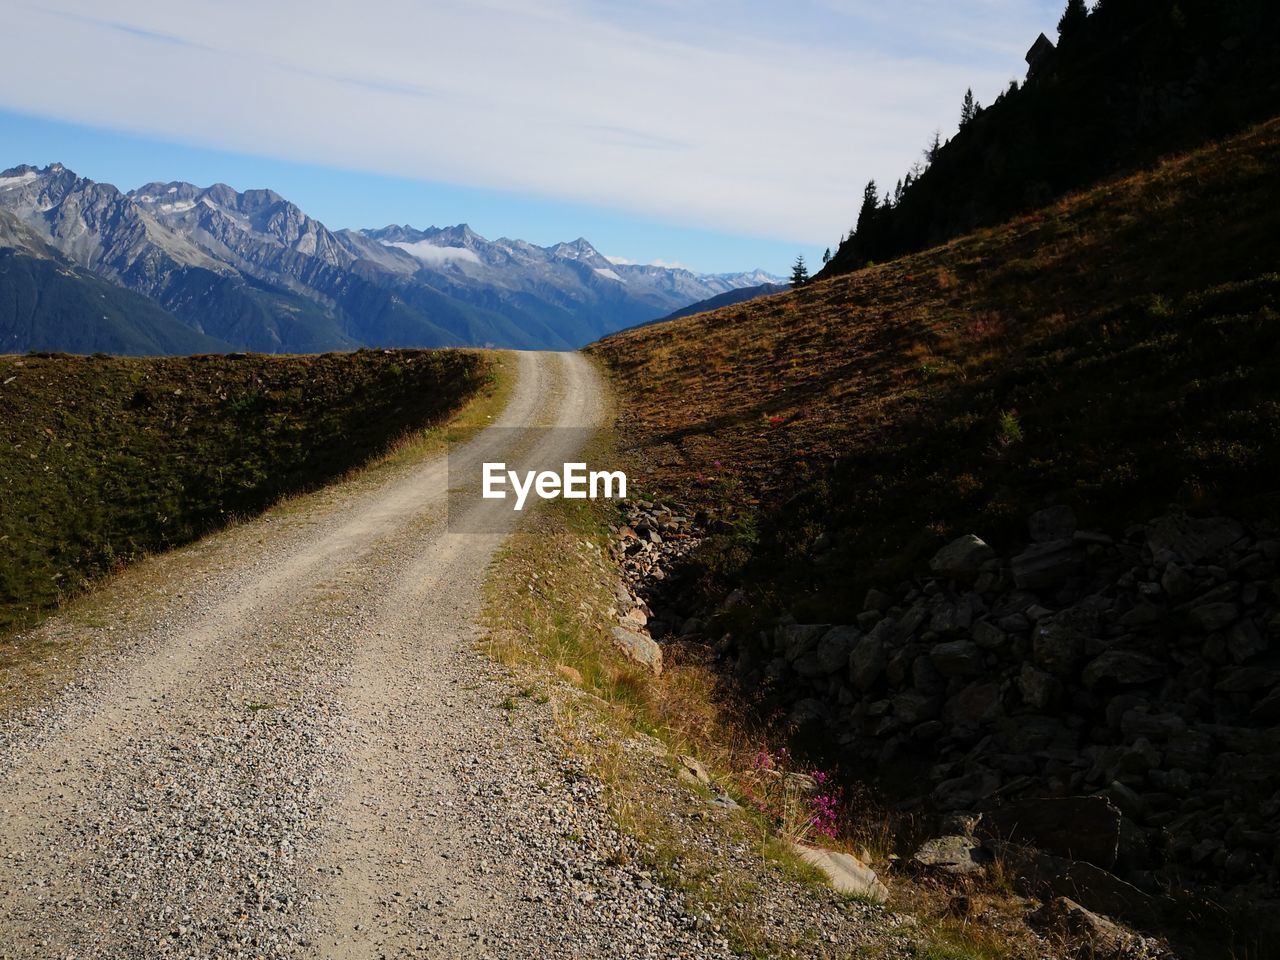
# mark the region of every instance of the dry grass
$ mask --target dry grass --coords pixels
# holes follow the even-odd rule
[[[808,611],[823,618],[856,615],[864,586],[905,575],[945,536],[975,530],[998,544],[1021,535],[1024,516],[1048,500],[1071,503],[1085,522],[1109,527],[1156,515],[1174,500],[1191,507],[1276,512],[1278,379],[1273,356],[1280,244],[1280,121],[933,250],[746,304],[615,334],[588,349],[606,364],[626,404],[620,422],[623,454],[639,483],[726,517],[756,512],[767,549],[756,550],[762,594],[773,593],[775,608],[842,591],[847,608]],[[805,561],[811,543],[825,531],[847,545],[825,574]]]

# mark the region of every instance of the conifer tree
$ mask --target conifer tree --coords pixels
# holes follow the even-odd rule
[[[960,121],[960,127],[962,128],[968,125],[975,117],[980,107],[973,95],[972,88],[966,90],[962,105]]]
[[[799,287],[808,282],[809,278],[808,270],[803,255],[799,255],[793,267],[791,278],[791,283],[793,287]]]
[[[1069,42],[1077,36],[1087,20],[1089,13],[1084,0],[1068,0],[1065,10],[1058,24],[1058,30],[1060,42]]]

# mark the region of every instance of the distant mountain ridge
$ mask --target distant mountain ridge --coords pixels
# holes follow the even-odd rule
[[[764,283],[754,286],[737,288],[707,299],[686,306],[654,322],[664,322],[715,310],[725,307],[742,303],[762,297],[790,291],[793,286],[785,283]]]
[[[150,183],[128,193],[74,174],[60,163],[45,167],[19,166],[0,173],[0,212],[8,212],[38,244],[23,240],[22,256],[39,259],[58,257],[141,296],[197,335],[195,342],[263,352],[312,352],[370,347],[482,346],[565,349],[580,346],[610,332],[657,318],[690,303],[772,278],[761,272],[704,276],[684,269],[613,263],[583,238],[545,248],[515,239],[486,240],[466,225],[420,230],[406,225],[364,230],[332,230],[271,189],[237,191],[223,183],[204,188],[180,181]],[[3,349],[56,348],[59,342],[93,342],[92,332],[71,330],[64,315],[55,328],[11,333]],[[13,228],[0,232],[0,250],[17,245]],[[147,342],[148,333],[135,330],[130,342]],[[148,311],[146,323],[155,327],[158,315]]]

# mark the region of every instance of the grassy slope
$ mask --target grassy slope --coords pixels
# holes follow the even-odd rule
[[[744,562],[774,601],[822,618],[852,615],[861,596],[849,586],[902,572],[945,537],[971,529],[998,541],[1018,538],[1026,513],[1049,500],[1072,503],[1087,521],[1108,527],[1154,515],[1172,502],[1258,514],[1275,513],[1280,451],[1280,359],[1274,350],[1280,294],[1280,120],[1137,175],[1065,200],[1038,213],[929,251],[762,301],[615,335],[590,348],[607,363],[628,403],[622,425],[641,482],[732,516],[764,506],[707,556],[713,580],[734,580]],[[839,543],[835,562],[812,566],[812,541],[825,531]]]
[[[263,509],[283,496],[321,484],[381,453],[407,432],[441,421],[487,382],[492,358],[473,352],[363,351],[357,353],[301,357],[215,356],[163,359],[49,356],[0,357],[0,633],[24,625],[98,576],[146,552],[185,543],[233,518]]]

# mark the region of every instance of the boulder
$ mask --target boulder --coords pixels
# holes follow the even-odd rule
[[[947,701],[943,711],[943,719],[951,726],[959,730],[975,730],[983,724],[995,719],[1001,714],[1001,693],[999,684],[992,682],[974,682],[965,687]]]
[[[1150,656],[1134,651],[1108,650],[1089,662],[1084,669],[1082,676],[1084,684],[1090,688],[1106,683],[1122,686],[1138,685],[1163,678],[1167,673],[1165,664]]]
[[[984,672],[984,661],[982,651],[970,640],[956,640],[935,645],[929,652],[929,659],[940,674],[945,677],[975,676]]]
[[[1227,602],[1212,602],[1193,607],[1189,613],[1190,620],[1202,631],[1206,633],[1213,633],[1224,629],[1234,623],[1240,614],[1240,609],[1236,604]]]
[[[1080,946],[1079,955],[1102,960],[1134,960],[1148,955],[1142,939],[1110,920],[1089,910],[1067,897],[1060,896],[1052,899],[1028,915],[1028,922],[1066,941]]]
[[[1160,519],[1151,525],[1147,533],[1147,544],[1153,556],[1179,560],[1188,563],[1197,563],[1207,558],[1212,558],[1244,536],[1244,529],[1238,522],[1224,518],[1209,518],[1197,519],[1182,515],[1172,515]]]
[[[1080,546],[1071,539],[1059,539],[1032,545],[1011,560],[1011,568],[1016,587],[1033,590],[1057,586],[1079,573],[1082,568],[1084,553]]]
[[[662,651],[659,645],[649,637],[620,626],[612,628],[611,635],[615,646],[630,660],[648,667],[656,674],[662,671]]]
[[[1167,903],[1149,895],[1104,869],[1087,862],[1075,862],[1049,881],[1049,888],[1057,895],[1070,898],[1098,912],[1150,928],[1159,928]]]
[[[1008,637],[1004,630],[995,624],[987,621],[982,621],[973,625],[971,633],[974,642],[984,650],[1000,650],[1008,644]]]
[[[1064,505],[1059,505],[1040,510],[1030,516],[1028,523],[1030,537],[1033,542],[1040,543],[1071,539],[1077,529],[1077,520],[1071,508]]]
[[[937,718],[940,711],[939,698],[917,691],[911,690],[899,694],[892,698],[893,714],[898,722],[909,726]]]
[[[1107,869],[1115,865],[1119,848],[1122,813],[1104,797],[1092,796],[1022,800],[985,812],[975,828],[976,836],[1029,846],[1050,854],[1072,860],[1085,860]]]
[[[843,671],[848,664],[851,648],[860,636],[856,628],[848,626],[838,626],[832,628],[822,635],[815,649],[797,658],[793,666],[798,674],[809,678],[826,676]]]
[[[971,808],[980,801],[989,797],[1000,788],[1001,782],[999,774],[986,768],[980,768],[969,773],[943,781],[936,786],[932,794],[934,802],[938,809],[948,811]]]
[[[819,641],[830,628],[830,624],[789,624],[778,628],[779,651],[789,660],[793,662],[806,653],[816,648]]]
[[[1041,619],[1033,633],[1032,649],[1036,663],[1058,678],[1072,678],[1084,655],[1086,644],[1095,623],[1087,616],[1083,616],[1077,608],[1071,608]]]
[[[1027,663],[1023,663],[1018,679],[1018,684],[1024,703],[1035,710],[1046,710],[1054,701],[1060,690],[1060,684],[1049,674]]]
[[[838,852],[793,842],[790,846],[793,852],[803,860],[819,870],[828,880],[833,888],[840,893],[865,898],[878,903],[886,902],[890,893],[872,868],[851,854]]]
[[[991,860],[990,854],[982,848],[981,843],[963,835],[947,835],[926,841],[912,856],[911,863],[915,868],[958,876],[972,875],[981,872],[985,864]]]
[[[693,784],[709,787],[712,783],[712,779],[704,764],[692,756],[686,755],[679,755],[678,760],[679,768],[678,772],[681,779]]]
[[[884,671],[888,660],[887,646],[874,629],[873,632],[862,637],[855,642],[849,657],[849,667],[850,679],[857,689],[865,692],[873,686]]]
[[[985,562],[995,557],[994,550],[976,535],[968,534],[954,540],[938,551],[930,561],[930,569],[937,575],[951,579],[966,580],[975,579]]]

